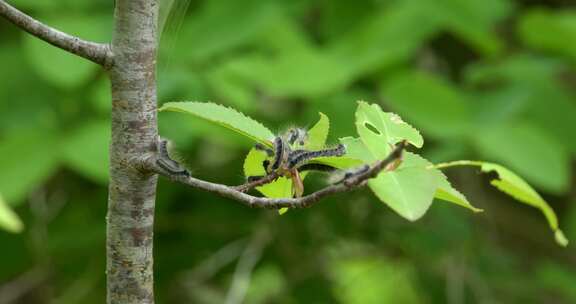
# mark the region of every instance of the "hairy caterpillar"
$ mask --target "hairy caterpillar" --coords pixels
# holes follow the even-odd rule
[[[327,149],[315,151],[304,151],[299,153],[295,153],[289,157],[287,166],[290,168],[294,168],[305,163],[305,162],[318,157],[342,156],[346,153],[345,145],[340,144],[335,148]]]
[[[362,174],[367,172],[370,168],[370,166],[368,165],[363,165],[363,166],[351,169],[350,170],[340,171],[333,175],[329,178],[329,183],[334,184],[339,184],[351,178]]]
[[[275,172],[281,176],[285,176],[291,178],[293,183],[293,192],[296,197],[300,197],[303,193],[304,189],[300,172],[308,171],[332,172],[338,169],[331,166],[317,163],[308,163],[316,157],[343,156],[346,152],[345,146],[341,144],[333,148],[311,151],[302,148],[308,140],[308,135],[306,130],[301,128],[291,128],[285,133],[273,139],[273,146],[271,149],[259,143],[254,146],[254,149],[264,152],[267,157],[262,163],[263,168],[267,175]],[[263,176],[248,176],[247,181],[252,182],[265,177]]]
[[[188,176],[190,175],[189,171],[181,165],[176,161],[171,158],[168,151],[168,141],[164,139],[160,139],[157,149],[158,149],[158,157],[156,161],[157,165],[171,174]]]

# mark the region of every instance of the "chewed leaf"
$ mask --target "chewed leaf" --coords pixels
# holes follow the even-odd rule
[[[481,171],[486,173],[493,171],[497,173],[498,177],[492,180],[491,184],[501,191],[511,196],[521,202],[537,208],[541,210],[555,234],[555,239],[559,245],[566,246],[568,242],[559,228],[557,217],[553,210],[548,204],[530,185],[517,175],[503,166],[497,164],[479,161],[464,160],[438,164],[433,167],[438,168],[443,168],[455,166],[477,166],[481,168]]]
[[[369,104],[360,100],[356,113],[356,126],[359,136],[366,146],[371,152],[375,158],[380,159],[386,157],[391,150],[393,145],[403,140],[407,140],[411,144],[419,148],[423,146],[423,138],[417,130],[405,122],[396,114],[382,111],[379,105],[375,104]]]
[[[401,166],[397,169],[393,171],[380,173],[377,177],[369,180],[368,184],[370,188],[379,199],[403,217],[411,221],[415,221],[424,215],[432,203],[438,184],[437,175],[431,170],[427,169],[427,162],[413,153],[406,153]]]
[[[215,103],[189,102],[167,102],[158,110],[163,111],[170,111],[187,113],[217,124],[232,130],[253,140],[268,146],[272,146],[271,139],[275,136],[271,131],[260,123],[231,108],[226,107]]]
[[[340,138],[340,142],[346,147],[347,152],[346,156],[351,158],[360,160],[364,162],[372,162],[376,160],[376,159],[363,142],[359,138],[347,137],[343,137],[345,138]]]
[[[446,176],[438,169],[429,167],[429,170],[433,170],[437,172],[438,186],[435,194],[435,198],[456,204],[469,209],[475,212],[483,212],[483,210],[475,207],[471,204],[463,194],[454,188],[448,180]]]
[[[0,228],[7,230],[7,231],[16,233],[21,232],[23,228],[23,224],[18,216],[5,202],[0,195]]]
[[[482,211],[469,203],[465,196],[452,187],[443,173],[439,170],[432,167],[432,163],[421,157],[412,153],[406,152],[402,166],[397,171],[382,173],[375,179],[370,181],[369,185],[376,195],[385,203],[390,206],[401,215],[411,220],[417,219],[424,214],[432,202],[432,198],[436,198],[451,202],[476,212]],[[345,137],[340,139],[340,142],[346,146],[348,152],[347,157],[358,160],[362,163],[372,163],[377,160],[371,152],[360,138]],[[419,186],[414,186],[412,179],[424,181],[420,193],[412,191]],[[387,176],[383,179],[381,176]]]

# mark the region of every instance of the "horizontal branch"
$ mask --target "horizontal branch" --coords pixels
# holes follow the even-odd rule
[[[12,23],[34,36],[47,42],[57,47],[106,67],[109,67],[112,63],[112,53],[108,44],[104,44],[86,41],[74,36],[64,33],[38,21],[13,7],[3,0],[0,0],[0,16],[2,16]]]
[[[171,180],[185,184],[189,186],[217,194],[221,196],[235,200],[244,204],[250,207],[275,209],[286,208],[306,208],[326,197],[335,194],[350,191],[365,185],[367,180],[377,176],[381,171],[392,170],[396,169],[401,159],[402,153],[407,143],[403,141],[396,145],[392,151],[385,159],[378,161],[370,167],[370,169],[360,174],[354,175],[344,180],[340,184],[331,185],[305,196],[297,198],[270,198],[253,196],[242,192],[247,188],[243,185],[237,187],[214,183],[195,178],[187,174],[174,173],[166,170],[158,165],[158,160],[157,156],[151,156],[141,162],[137,167],[165,176]]]
[[[276,172],[273,172],[263,177],[253,181],[250,181],[244,184],[238,186],[232,187],[236,190],[242,192],[246,192],[256,187],[262,186],[266,184],[270,183],[274,181],[280,177]]]

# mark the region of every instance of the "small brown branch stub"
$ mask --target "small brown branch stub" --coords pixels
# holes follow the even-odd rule
[[[297,198],[273,198],[259,197],[243,193],[250,189],[271,182],[279,176],[272,174],[268,175],[261,179],[235,187],[206,181],[189,176],[178,174],[174,174],[158,166],[157,161],[152,158],[148,158],[142,161],[144,167],[151,171],[164,176],[173,181],[179,182],[195,188],[201,189],[210,192],[238,201],[250,207],[275,209],[286,208],[306,208],[326,197],[335,194],[350,191],[365,185],[368,179],[376,177],[380,172],[395,169],[402,156],[402,153],[406,146],[406,142],[402,141],[396,145],[389,155],[384,159],[376,162],[366,171],[346,179],[339,184],[331,185],[310,194]]]
[[[18,27],[24,30],[32,35],[57,47],[96,63],[108,69],[112,64],[112,54],[110,46],[107,44],[97,43],[83,40],[79,38],[60,31],[38,21],[8,4],[4,0],[0,0],[0,15]]]

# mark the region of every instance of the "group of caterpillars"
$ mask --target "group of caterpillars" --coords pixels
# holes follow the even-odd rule
[[[308,140],[308,134],[306,130],[301,128],[291,128],[282,135],[276,136],[273,140],[273,147],[269,148],[259,143],[255,145],[255,149],[266,153],[267,157],[262,164],[266,174],[270,174],[275,173],[279,176],[284,176],[292,179],[293,185],[293,195],[297,197],[301,197],[303,193],[304,189],[300,173],[306,171],[316,171],[332,173],[343,173],[331,182],[338,183],[355,175],[361,174],[367,171],[370,167],[366,165],[351,171],[341,171],[336,168],[326,164],[312,162],[317,158],[322,157],[339,157],[346,154],[346,149],[344,145],[340,144],[334,147],[318,150],[308,150],[304,148]],[[262,176],[249,176],[248,181],[254,181],[264,177]]]
[[[314,162],[314,160],[320,157],[328,157],[332,156],[339,157],[346,154],[346,149],[344,145],[340,144],[334,147],[317,150],[307,150],[305,147],[308,141],[308,134],[306,130],[301,128],[290,128],[288,131],[281,135],[275,137],[272,141],[273,147],[269,148],[259,143],[255,145],[255,149],[266,154],[267,158],[263,161],[262,166],[267,175],[274,173],[278,176],[284,176],[290,178],[293,183],[293,195],[296,197],[301,197],[304,191],[304,187],[300,173],[307,171],[312,171],[332,173],[331,184],[337,184],[355,176],[365,173],[371,168],[367,165],[349,170],[341,170],[335,167],[325,164]],[[189,171],[178,162],[172,159],[168,151],[168,141],[160,137],[157,148],[158,156],[156,160],[156,164],[165,171],[173,175],[179,176],[190,177]],[[266,176],[250,176],[246,179],[250,182],[258,180]]]

